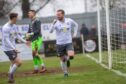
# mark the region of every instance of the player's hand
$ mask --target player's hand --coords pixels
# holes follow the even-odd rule
[[[28,33],[26,34],[25,35],[26,39],[29,39],[30,37]]]
[[[33,35],[34,35],[33,31],[32,33],[26,33],[25,35],[26,39],[28,39]]]

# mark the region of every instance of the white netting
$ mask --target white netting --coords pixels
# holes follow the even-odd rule
[[[126,72],[126,8],[125,4],[126,6],[126,1],[124,0],[119,5],[115,7],[110,10],[110,21],[111,37],[112,52],[113,60],[112,58],[113,62],[112,64],[114,69],[116,69]]]
[[[126,1],[124,0],[118,0],[113,3],[109,0],[109,13],[108,11],[109,18],[109,24],[106,24],[106,13],[107,11],[106,11],[105,7],[101,10],[100,14],[101,26],[101,35],[102,33],[101,37],[102,43],[101,42],[102,48],[102,63],[108,66],[109,68],[109,60],[110,60],[112,64],[112,68],[118,70],[125,72],[126,72],[126,8],[125,4],[126,6]],[[107,41],[109,41],[107,38],[107,25],[109,25],[110,34],[110,44],[108,47]],[[111,51],[110,51],[112,58],[111,60],[108,53],[108,48],[110,45]],[[102,4],[103,0],[101,2]]]
[[[101,58],[100,56],[100,52],[98,53],[94,53],[90,54],[89,52],[90,57],[92,57],[101,63],[105,65],[109,68],[110,68],[126,73],[126,1],[124,0],[96,0],[98,1],[97,6],[99,3],[99,8],[98,6],[99,11],[97,11],[99,24],[98,23],[98,28],[99,26],[101,36],[99,35],[98,34],[98,38],[102,37],[101,38],[99,44],[101,41],[101,47],[99,49],[101,48]]]

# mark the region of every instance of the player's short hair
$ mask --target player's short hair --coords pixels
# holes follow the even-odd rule
[[[29,12],[34,12],[32,13],[36,14],[36,11],[34,10],[29,10]]]
[[[60,12],[65,15],[65,11],[63,9],[59,9],[59,10],[56,11],[59,12]]]
[[[9,19],[12,20],[13,18],[17,18],[18,16],[18,14],[16,13],[10,13],[9,15]]]

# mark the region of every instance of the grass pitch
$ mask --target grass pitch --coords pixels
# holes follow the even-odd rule
[[[93,61],[81,54],[80,54],[76,56],[74,60],[71,61],[71,68],[68,70],[70,71],[69,76],[68,78],[64,78],[63,75],[63,74],[60,68],[59,59],[56,57],[45,58],[45,60],[44,60],[48,70],[45,74],[39,74],[35,75],[27,74],[33,70],[33,62],[31,61],[24,61],[21,67],[17,71],[16,75],[15,76],[16,83],[14,84],[126,84],[126,78],[119,76],[112,72],[108,70],[103,68],[99,65],[97,64]],[[9,66],[9,62],[1,62],[0,65],[0,84],[7,84],[7,74]]]

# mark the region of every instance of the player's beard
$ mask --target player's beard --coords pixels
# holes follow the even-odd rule
[[[64,19],[64,17],[58,17],[58,19],[59,21],[63,21]]]

